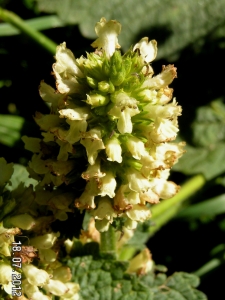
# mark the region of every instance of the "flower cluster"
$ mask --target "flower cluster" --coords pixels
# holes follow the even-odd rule
[[[53,72],[56,79],[56,90],[41,81],[40,94],[44,101],[51,103],[51,110],[50,115],[36,114],[35,120],[42,130],[42,139],[23,137],[26,148],[34,153],[29,166],[29,171],[32,177],[38,180],[40,185],[45,191],[47,187],[69,186],[77,192],[74,198],[74,206],[81,210],[89,210],[96,220],[96,228],[101,231],[106,231],[115,218],[122,217],[127,228],[131,229],[135,228],[138,222],[142,222],[152,216],[147,203],[153,204],[158,203],[160,198],[165,199],[170,198],[177,193],[179,187],[174,183],[167,180],[172,166],[176,163],[183,152],[184,143],[174,143],[178,130],[177,118],[181,113],[181,108],[172,97],[173,90],[168,87],[176,76],[176,69],[173,65],[163,66],[162,71],[159,75],[153,76],[154,72],[150,64],[157,55],[157,44],[155,40],[150,41],[146,38],[142,38],[135,46],[122,55],[120,51],[117,37],[121,29],[120,23],[114,20],[107,21],[103,17],[95,28],[98,39],[91,44],[96,50],[85,57],[75,58],[72,52],[66,48],[65,42],[58,46],[56,52],[56,61],[53,66]],[[66,207],[62,214],[61,218],[66,218],[66,213],[71,208],[71,193],[66,202],[63,198],[60,205]]]
[[[17,287],[16,292],[22,291],[23,294],[20,299],[47,300],[52,299],[52,295],[58,296],[60,300],[68,299],[69,300],[79,300],[79,284],[71,282],[71,269],[60,262],[59,251],[60,249],[58,240],[60,233],[55,233],[51,230],[50,225],[57,216],[57,209],[53,209],[53,214],[47,216],[46,211],[41,208],[46,206],[46,200],[49,196],[47,192],[46,197],[43,197],[41,204],[40,201],[41,191],[36,191],[36,197],[33,191],[33,186],[25,187],[23,182],[10,193],[10,179],[13,172],[13,163],[7,164],[3,158],[0,158],[0,169],[3,171],[0,176],[0,206],[1,208],[0,217],[0,285],[6,294],[12,295],[13,286],[12,281],[21,282],[21,291]],[[23,232],[23,239],[28,240],[30,245],[26,246],[21,243],[13,244],[16,236],[20,236]],[[56,195],[53,195],[52,203],[56,202]],[[13,276],[17,276],[16,278],[22,280],[13,280]],[[12,269],[14,258],[16,262]],[[38,257],[34,263],[33,260]]]

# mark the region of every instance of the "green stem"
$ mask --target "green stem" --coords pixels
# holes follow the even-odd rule
[[[49,52],[53,55],[55,54],[57,44],[43,34],[30,27],[30,26],[26,24],[26,22],[13,12],[6,10],[0,7],[0,18],[4,21],[11,24],[27,35],[40,45]]]
[[[110,224],[108,231],[104,232],[101,232],[101,237],[100,250],[101,254],[105,255],[116,256],[116,237],[115,230]]]

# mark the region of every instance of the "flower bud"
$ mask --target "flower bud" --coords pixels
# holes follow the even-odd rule
[[[103,106],[107,104],[108,104],[109,100],[109,97],[108,96],[104,96],[100,94],[89,94],[91,95],[87,95],[87,99],[86,103],[94,107]]]
[[[88,77],[87,75],[87,82],[90,87],[94,89],[96,89],[98,86],[98,81],[95,79],[91,77]]]
[[[153,266],[153,262],[152,260],[150,251],[146,248],[143,250],[137,255],[129,262],[129,266],[126,272],[129,273],[136,273],[144,275],[145,274],[152,270]]]

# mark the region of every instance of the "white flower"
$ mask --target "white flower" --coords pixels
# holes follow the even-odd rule
[[[52,299],[50,297],[43,294],[36,285],[33,285],[28,282],[26,278],[25,280],[22,281],[22,289],[26,296],[33,300],[48,300]],[[26,298],[22,298],[22,300],[24,299],[28,299]]]
[[[153,267],[153,263],[154,265],[150,251],[146,248],[145,248],[137,255],[132,259],[130,260],[129,265],[129,266],[126,272],[129,273],[138,273],[138,275],[142,274],[143,275],[149,272]]]
[[[105,198],[100,199],[98,205],[98,207],[94,210],[93,210],[91,214],[93,215],[95,219],[100,220],[101,220],[105,219],[111,223],[113,222],[113,218],[116,217],[116,214],[112,206],[112,204],[109,198],[107,197],[103,197]]]
[[[37,286],[42,286],[49,282],[49,275],[45,270],[39,269],[33,265],[31,264],[23,264],[22,270],[23,268],[23,273],[24,273],[26,277],[28,282],[32,285]]]
[[[99,129],[95,128],[94,128],[89,131],[85,133],[82,133],[82,138],[80,143],[86,148],[86,150],[88,158],[88,162],[92,165],[94,164],[98,154],[98,151],[105,148],[104,144],[101,138],[101,132]]]
[[[133,51],[134,51],[137,49],[141,50],[140,51],[140,53],[144,61],[144,62],[148,63],[152,62],[155,58],[157,54],[157,42],[154,40],[150,40],[152,41],[148,42],[148,37],[144,37],[134,46]]]
[[[128,210],[126,213],[126,214],[131,220],[139,222],[143,222],[150,218],[151,216],[151,212],[149,208],[144,205],[135,204],[137,205],[133,205],[132,209]]]
[[[68,120],[79,120],[88,119],[89,115],[90,115],[90,111],[88,107],[76,107],[72,108],[68,108],[59,110],[60,118],[64,118],[63,117],[70,119]]]
[[[128,185],[121,185],[119,189],[118,189],[114,198],[114,208],[119,212],[123,212],[128,210],[131,209],[133,204],[137,204],[141,202],[140,201],[139,195],[137,192],[131,191]]]
[[[98,187],[100,189],[100,193],[99,191],[98,195],[102,196],[102,197],[107,195],[111,198],[113,198],[115,195],[115,191],[116,185],[117,183],[113,174],[114,173],[108,172],[107,171],[106,175],[99,180]]]
[[[152,181],[152,190],[157,194],[158,194],[161,199],[168,199],[173,197],[178,192],[180,187],[175,184],[174,182],[165,180],[166,179],[160,178],[154,178]]]
[[[5,263],[1,262],[0,265],[0,285],[3,285],[4,289],[6,288],[7,290],[7,286],[12,280],[12,267],[9,265]]]
[[[127,177],[129,184],[129,188],[133,191],[138,192],[147,191],[151,186],[149,180],[144,177],[143,176],[141,173],[135,170],[131,170],[127,173]]]
[[[179,130],[177,126],[177,119],[171,120],[159,118],[157,117],[153,125],[152,129],[149,133],[149,141],[155,143],[161,143],[170,141],[175,139],[178,131],[180,131]]]
[[[92,43],[91,46],[95,48],[101,49],[102,48],[105,52],[107,57],[110,58],[113,54],[115,52],[115,48],[120,48],[120,46],[118,43],[118,39],[117,37],[120,33],[121,29],[121,24],[115,20],[111,20],[107,22],[105,18],[101,18],[99,23],[97,23],[95,27],[95,31],[97,35],[99,38]]]
[[[146,154],[145,153],[145,147],[143,142],[137,138],[133,136],[130,136],[127,141],[126,144],[128,149],[134,158],[140,160],[142,155]]]
[[[166,87],[173,81],[173,79],[177,77],[176,68],[175,69],[174,65],[169,65],[167,66],[163,66],[162,72],[158,75],[152,78],[147,78],[144,82],[142,86],[143,87],[147,87],[151,89],[158,89]]]
[[[52,294],[57,296],[61,296],[67,293],[68,291],[68,287],[62,282],[58,280],[56,280],[50,279],[48,283],[44,285],[44,289],[51,293]]]
[[[66,93],[70,94],[79,92],[82,87],[78,82],[76,78],[77,77],[83,77],[83,74],[79,68],[78,67],[75,58],[73,54],[70,50],[66,48],[66,43],[64,42],[57,47],[56,52],[56,62],[53,66],[53,70],[56,78],[57,87],[58,91],[62,94]]]
[[[82,173],[81,177],[86,180],[88,181],[89,180],[92,178],[98,179],[98,180],[106,175],[105,173],[101,171],[100,166],[100,160],[98,159],[96,160],[94,165],[89,165],[86,171]]]
[[[67,282],[66,284],[65,282],[65,285],[67,288],[68,289],[66,293],[60,297],[60,300],[65,300],[63,299],[70,300],[79,300],[79,295],[78,293],[80,289],[79,284],[71,282]]]
[[[146,105],[144,109],[146,113],[145,116],[147,118],[153,119],[153,120],[157,118],[157,117],[171,119],[176,118],[176,117],[181,115],[182,110],[181,106],[178,106],[176,101],[175,98],[174,98],[172,103],[165,105],[153,105],[150,103]]]
[[[137,105],[138,101],[137,100],[133,98],[128,96],[127,94],[123,92],[119,92],[111,99],[113,103],[115,103],[114,107],[107,113],[111,115],[115,118],[118,119],[117,127],[120,133],[131,133],[132,131],[133,125],[131,119],[131,117],[139,113],[141,113],[140,112]]]
[[[79,198],[75,200],[75,206],[79,208],[80,209],[94,209],[95,207],[96,206],[94,200],[96,198],[94,197],[98,195],[98,189],[96,180],[92,178],[86,185],[84,191]]]
[[[122,148],[121,148],[119,140],[117,138],[111,137],[107,142],[105,146],[106,148],[107,160],[111,161],[115,161],[119,163],[123,162],[122,161]]]

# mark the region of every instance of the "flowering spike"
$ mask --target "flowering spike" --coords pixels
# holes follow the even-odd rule
[[[72,213],[74,208],[69,207],[72,203],[80,210],[90,210],[96,222],[96,229],[106,231],[116,218],[122,218],[124,226],[133,230],[139,222],[143,222],[152,216],[147,203],[156,204],[162,199],[168,199],[177,193],[180,187],[168,180],[170,169],[178,160],[182,156],[185,143],[171,143],[176,137],[179,130],[177,120],[181,113],[182,109],[172,97],[173,90],[168,86],[176,76],[176,69],[173,65],[163,66],[161,74],[155,76],[151,64],[157,54],[157,42],[144,37],[132,48],[123,55],[119,52],[118,36],[121,30],[121,24],[115,20],[107,21],[103,17],[96,25],[95,30],[98,37],[91,45],[98,49],[84,57],[76,59],[64,42],[58,46],[56,52],[56,62],[53,66],[56,82],[57,92],[42,81],[40,88],[40,93],[44,101],[51,102],[51,111],[49,115],[36,114],[35,120],[42,130],[43,139],[37,139],[23,138],[26,148],[34,153],[29,166],[29,171],[32,177],[39,181],[39,187],[45,189],[46,196],[42,197],[40,189],[36,193],[36,200],[39,204],[48,206],[55,219],[66,220],[68,212]],[[51,197],[48,190],[53,187],[55,194],[57,191],[56,187],[63,185],[63,190],[71,183],[74,194],[63,192],[68,196],[55,195]],[[45,242],[45,236],[39,234],[41,239]],[[44,257],[48,255],[41,250]]]

